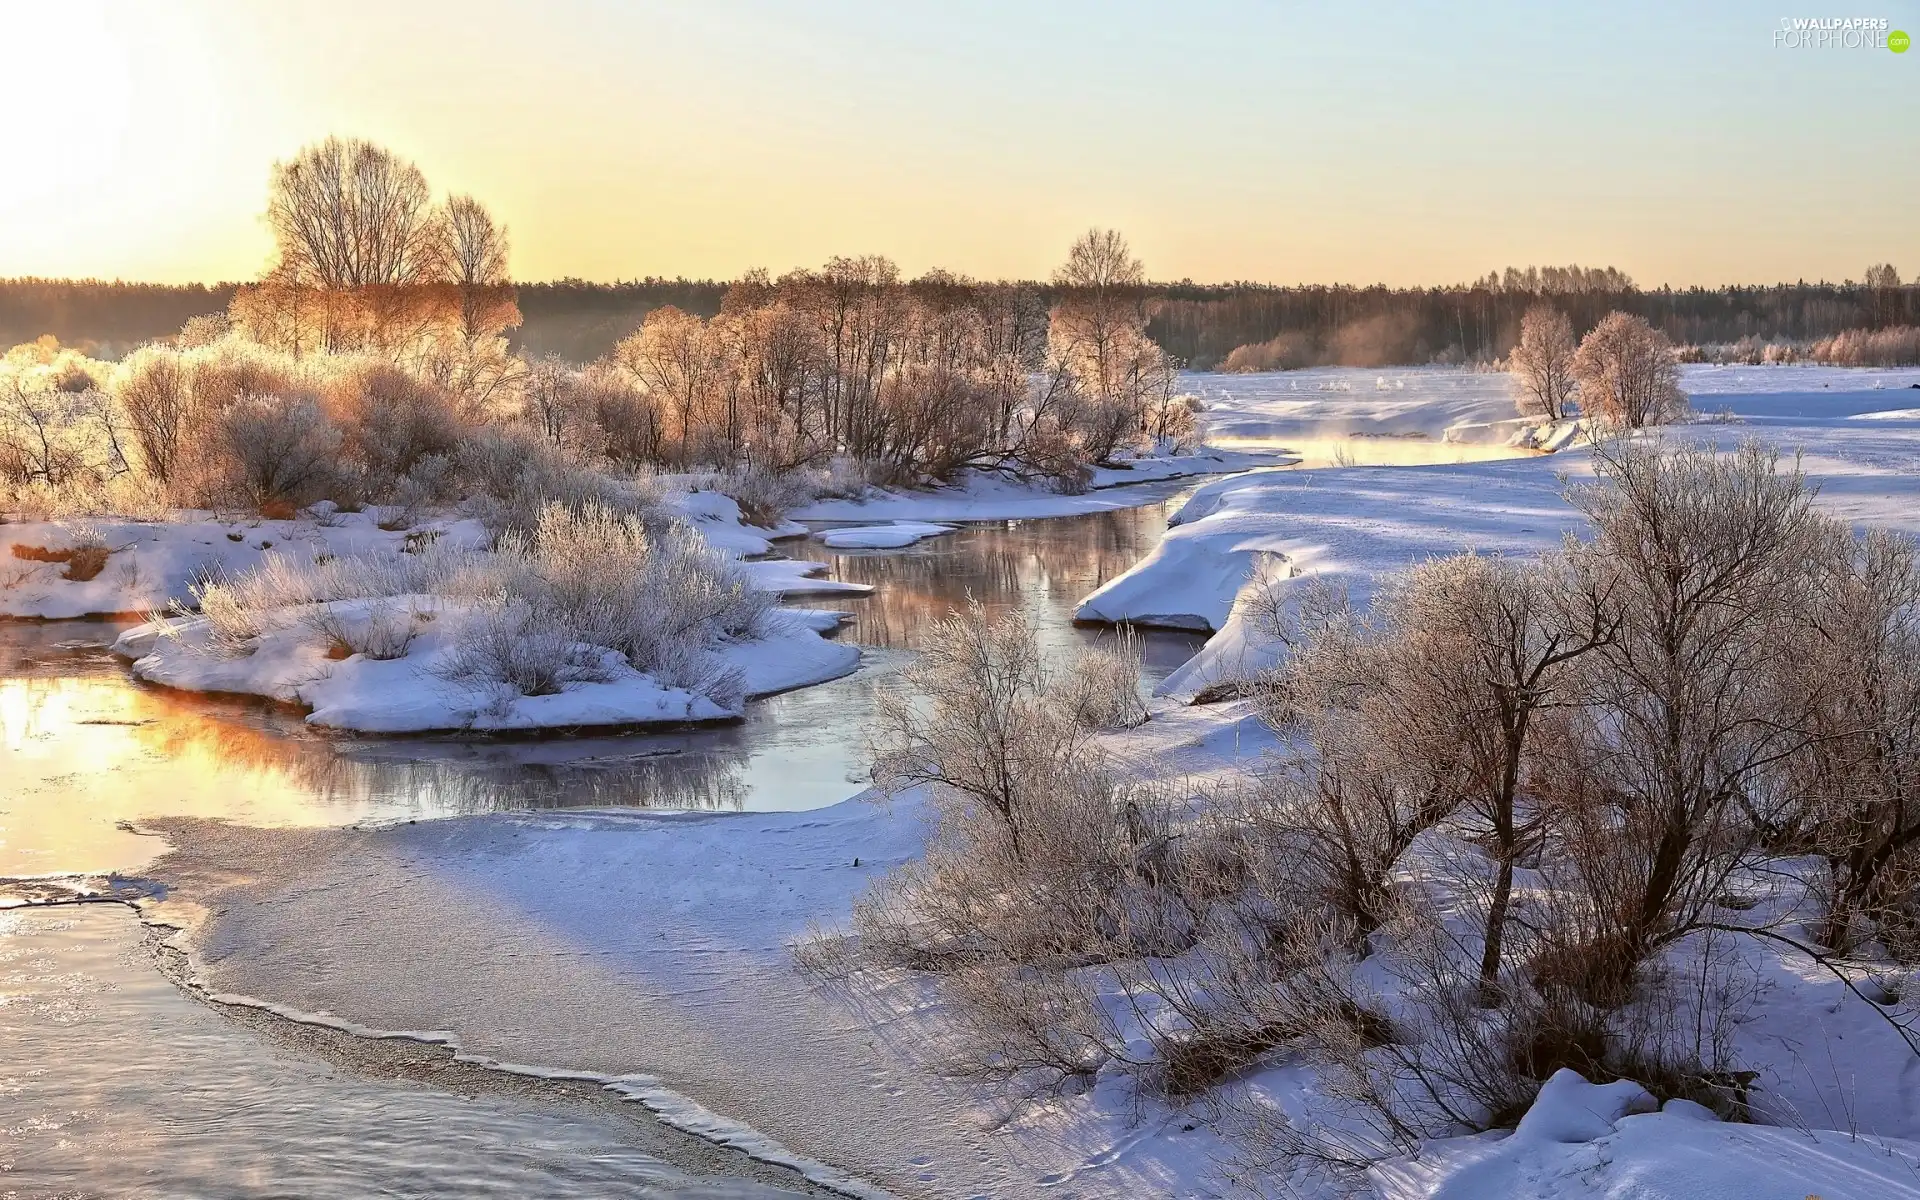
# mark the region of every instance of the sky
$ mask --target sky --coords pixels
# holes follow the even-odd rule
[[[1919,52],[1776,47],[1782,13],[1747,3],[1288,4],[1270,0],[684,0],[331,0],[323,5],[220,0],[0,0],[0,99],[16,148],[0,162],[0,274],[179,281],[253,278],[272,251],[262,219],[270,164],[331,133],[374,139],[417,161],[438,192],[473,192],[508,223],[516,278],[734,277],[746,268],[816,266],[835,254],[886,253],[912,274],[937,266],[981,277],[1044,277],[1088,226],[1121,228],[1157,280],[1434,284],[1461,281],[1510,264],[1616,265],[1645,286],[1858,278],[1870,262],[1920,270]],[[1866,0],[1856,15],[1920,34],[1920,0]]]

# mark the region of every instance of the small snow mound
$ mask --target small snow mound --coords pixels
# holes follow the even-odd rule
[[[1518,1139],[1563,1143],[1586,1143],[1611,1133],[1616,1122],[1627,1115],[1656,1112],[1660,1104],[1639,1084],[1626,1079],[1598,1086],[1571,1069],[1561,1068],[1546,1082],[1527,1113],[1522,1117],[1514,1136]]]
[[[927,538],[954,532],[956,527],[952,525],[910,521],[898,521],[893,523],[832,529],[819,534],[820,539],[825,545],[837,549],[890,549],[907,547]]]
[[[1680,1098],[1675,1098],[1667,1101],[1661,1108],[1662,1115],[1689,1120],[1707,1122],[1718,1122],[1721,1118],[1711,1109],[1696,1102]]]

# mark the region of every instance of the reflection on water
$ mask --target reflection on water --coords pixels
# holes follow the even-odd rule
[[[138,954],[139,929],[133,915],[114,906],[0,917],[0,1196],[232,1197],[274,1195],[324,1198],[369,1196],[770,1198],[795,1194],[742,1180],[693,1178],[646,1151],[663,1135],[604,1104],[506,1095],[461,1095],[424,1086],[365,1079],[280,1047],[182,994]]]
[[[842,635],[867,647],[861,669],[846,679],[757,702],[740,725],[672,733],[519,740],[339,738],[312,732],[295,714],[257,703],[182,695],[136,685],[106,648],[121,626],[98,621],[0,627],[0,877],[136,869],[163,848],[131,827],[170,814],[215,817],[255,826],[406,820],[494,810],[571,806],[695,809],[803,809],[838,802],[862,787],[868,727],[878,689],[887,688],[935,619],[973,597],[992,610],[1021,609],[1032,620],[1049,652],[1064,652],[1105,635],[1070,623],[1078,599],[1137,562],[1164,532],[1167,502],[1133,510],[974,526],[900,552],[839,553],[812,539],[783,543],[785,553],[829,562],[836,577],[876,585],[873,596],[822,600],[856,615]],[[1202,644],[1197,635],[1157,632],[1145,636],[1149,682],[1164,677]]]
[[[814,539],[782,547],[791,555],[828,562],[834,578],[875,585],[872,596],[848,601],[832,598],[819,602],[819,607],[842,607],[856,613],[852,634],[861,644],[908,650],[917,647],[930,623],[973,598],[990,611],[1022,610],[1039,631],[1044,649],[1061,654],[1105,636],[1101,631],[1072,626],[1072,611],[1087,594],[1132,567],[1160,540],[1175,502],[1169,500],[1139,508],[1074,517],[970,525],[955,534],[928,539],[903,552],[839,552]],[[1148,682],[1157,682],[1190,657],[1206,639],[1192,634],[1143,631]]]

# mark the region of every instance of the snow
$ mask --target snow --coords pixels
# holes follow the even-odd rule
[[[956,531],[955,525],[908,521],[896,521],[888,524],[832,528],[821,532],[818,537],[821,542],[834,549],[890,549],[907,547],[925,539]]]
[[[745,523],[736,501],[722,493],[710,491],[674,492],[668,502],[695,525],[710,544],[734,557],[747,558],[770,553],[776,540],[805,536],[806,527],[790,520],[770,529]]]
[[[1340,437],[1444,439],[1447,428],[1506,421],[1516,416],[1511,384],[1506,374],[1435,367],[1375,369],[1331,368],[1240,375],[1192,374],[1182,376],[1182,389],[1197,393],[1205,404],[1210,439],[1221,445],[1294,443]]]
[[[51,619],[137,614],[165,608],[170,601],[188,601],[190,587],[200,580],[257,568],[270,550],[303,564],[319,556],[394,553],[427,539],[445,539],[447,545],[484,545],[488,535],[478,521],[443,518],[423,521],[398,530],[380,529],[378,510],[344,513],[324,506],[312,515],[293,520],[223,519],[207,512],[178,512],[166,521],[143,522],[102,519],[80,521],[0,523],[0,617]],[[88,540],[104,544],[110,551],[105,567],[94,580],[64,580],[65,564],[33,561],[17,556],[15,547],[61,551]]]
[[[1471,462],[1355,467],[1307,467],[1219,479],[1199,487],[1175,516],[1164,542],[1137,566],[1085,599],[1077,615],[1084,620],[1164,625],[1218,632],[1199,656],[1160,685],[1164,696],[1191,696],[1211,682],[1244,676],[1271,662],[1272,651],[1249,627],[1236,605],[1253,589],[1291,591],[1311,575],[1342,583],[1363,603],[1376,580],[1429,557],[1469,550],[1499,554],[1538,554],[1584,524],[1564,498],[1567,478],[1591,475],[1589,452],[1575,444],[1556,453]],[[1752,436],[1803,456],[1801,466],[1820,490],[1820,504],[1846,519],[1920,532],[1920,419],[1886,406],[1889,389],[1920,380],[1920,371],[1750,367],[1688,369],[1682,376],[1698,408],[1724,411],[1726,419],[1658,430],[1664,439],[1729,446]],[[1462,412],[1512,402],[1503,376],[1409,371],[1405,388],[1340,390],[1337,373],[1321,371],[1310,398],[1296,401],[1286,376],[1232,377],[1212,399],[1215,429],[1276,430],[1444,431]],[[1552,439],[1564,445],[1574,422],[1555,428]]]
[[[1677,1099],[1656,1113],[1652,1097],[1630,1080],[1597,1086],[1565,1068],[1550,1079],[1511,1136],[1488,1135],[1430,1142],[1416,1158],[1387,1162],[1369,1173],[1382,1200],[1806,1200],[1883,1200],[1920,1196],[1920,1144],[1835,1132],[1721,1123],[1702,1107]]]
[[[829,564],[814,561],[787,559],[763,559],[741,564],[761,589],[790,597],[828,595],[866,595],[873,591],[873,586],[825,578],[823,574],[830,569]]]
[[[736,720],[743,710],[636,670],[617,652],[598,650],[602,680],[576,682],[551,695],[522,695],[510,688],[455,685],[446,678],[455,650],[451,631],[466,614],[459,606],[427,594],[333,603],[337,620],[352,627],[376,619],[378,610],[404,615],[414,634],[397,657],[375,659],[359,653],[335,660],[294,609],[263,615],[265,630],[245,655],[209,652],[210,623],[198,616],[164,619],[127,630],[115,643],[115,651],[130,659],[136,679],[181,690],[256,696],[306,709],[307,724],[370,735],[456,731],[496,733],[564,729],[632,728]],[[859,667],[860,649],[822,637],[838,627],[842,614],[781,608],[767,617],[751,638],[717,647],[722,660],[740,672],[748,700],[810,686],[846,675]],[[402,553],[405,535],[378,530],[369,514],[351,514],[337,527],[314,521],[280,523],[273,531],[309,563],[314,553]],[[686,493],[671,500],[710,543],[731,554],[768,552],[769,539],[743,523],[736,502],[718,493]],[[863,594],[871,588],[813,577],[826,564],[766,558],[743,565],[758,586],[780,595]],[[168,544],[194,538],[248,547],[252,556],[230,553],[226,570],[249,566],[281,542],[269,537],[235,543],[193,524],[146,526]],[[486,532],[473,522],[445,526],[446,535],[484,546]],[[86,600],[48,589],[75,604],[106,603],[127,612],[129,595],[123,587],[108,601]],[[343,527],[359,535],[328,540],[319,532]],[[805,529],[796,527],[768,532],[786,537]]]
[[[376,660],[359,653],[340,660],[328,659],[325,645],[290,613],[261,636],[249,654],[226,656],[208,650],[206,619],[193,616],[135,627],[116,640],[115,651],[133,659],[132,674],[147,682],[183,690],[257,696],[306,708],[309,725],[358,733],[395,734],[440,731],[500,732],[669,725],[737,719],[741,711],[633,669],[620,654],[607,650],[601,655],[606,682],[579,682],[551,695],[522,695],[506,687],[490,690],[451,683],[443,677],[454,649],[447,628],[462,615],[456,607],[434,596],[405,596],[388,602],[411,613],[418,632],[400,657]],[[821,618],[794,610],[775,610],[752,640],[722,646],[719,654],[742,673],[749,699],[816,684],[848,674],[859,665],[859,648],[825,639],[817,630]],[[366,620],[376,601],[340,601],[333,609],[343,623]]]
[[[1175,1108],[1139,1094],[1124,1073],[1105,1071],[1087,1092],[1006,1108],[940,1074],[945,1018],[931,990],[906,975],[817,989],[795,976],[789,946],[814,926],[839,926],[872,879],[918,854],[925,831],[921,804],[910,797],[885,806],[857,799],[816,812],[719,815],[496,814],[380,829],[255,831],[173,822],[165,830],[177,848],[154,872],[169,888],[152,915],[188,926],[185,940],[209,988],[377,1029],[438,1031],[468,1055],[626,1079],[640,1074],[758,1137],[897,1194],[1087,1197],[1212,1194],[1229,1146],[1202,1109]],[[1549,431],[1553,455],[1510,450],[1512,400],[1505,377],[1464,371],[1327,371],[1200,379],[1215,435],[1267,446],[1266,466],[1292,442],[1361,433],[1381,466],[1314,466],[1221,478],[1196,488],[1161,546],[1083,603],[1089,619],[1149,621],[1217,631],[1205,650],[1162,688],[1174,698],[1257,668],[1272,653],[1246,621],[1247,587],[1294,589],[1315,575],[1344,581],[1362,601],[1382,578],[1428,556],[1468,548],[1499,554],[1540,554],[1581,525],[1562,492],[1592,467],[1567,425]],[[1655,1113],[1640,1086],[1556,1076],[1513,1133],[1442,1139],[1374,1168],[1369,1180],[1386,1200],[1920,1197],[1920,1064],[1875,1009],[1789,949],[1747,941],[1739,949],[1753,977],[1753,1002],[1734,1039],[1771,1126],[1727,1124],[1680,1100]],[[1662,430],[1667,439],[1728,445],[1751,435],[1799,452],[1825,507],[1851,520],[1920,532],[1920,414],[1906,389],[1920,372],[1711,367],[1683,373],[1697,409],[1726,419]],[[1243,769],[1277,744],[1245,700],[1195,707],[1157,700],[1147,726],[1111,740],[1142,773],[1197,782]],[[864,523],[1006,519],[1119,507],[1147,488],[1062,496],[977,476],[954,489],[813,504],[796,517]],[[1310,1064],[1278,1060],[1243,1081],[1249,1091],[1295,1114],[1327,1099]],[[765,553],[718,502],[703,499],[701,516],[736,553]],[[817,564],[771,560],[747,564],[764,579],[806,587]],[[813,647],[795,636],[791,669],[804,675]]]

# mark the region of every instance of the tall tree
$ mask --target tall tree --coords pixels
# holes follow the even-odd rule
[[[1523,414],[1544,416],[1551,421],[1559,421],[1567,414],[1575,389],[1574,362],[1577,349],[1571,322],[1565,314],[1548,304],[1536,304],[1528,309],[1522,319],[1520,340],[1509,358],[1509,370],[1521,389],[1518,407]]]
[[[452,284],[458,295],[460,332],[468,346],[518,324],[519,317],[508,275],[509,244],[506,230],[474,196],[462,194],[448,198],[438,221],[437,274]]]
[[[371,285],[405,285],[424,281],[435,265],[435,227],[428,184],[416,165],[366,140],[331,137],[274,166],[267,217],[278,248],[278,269],[304,285],[341,291]]]

